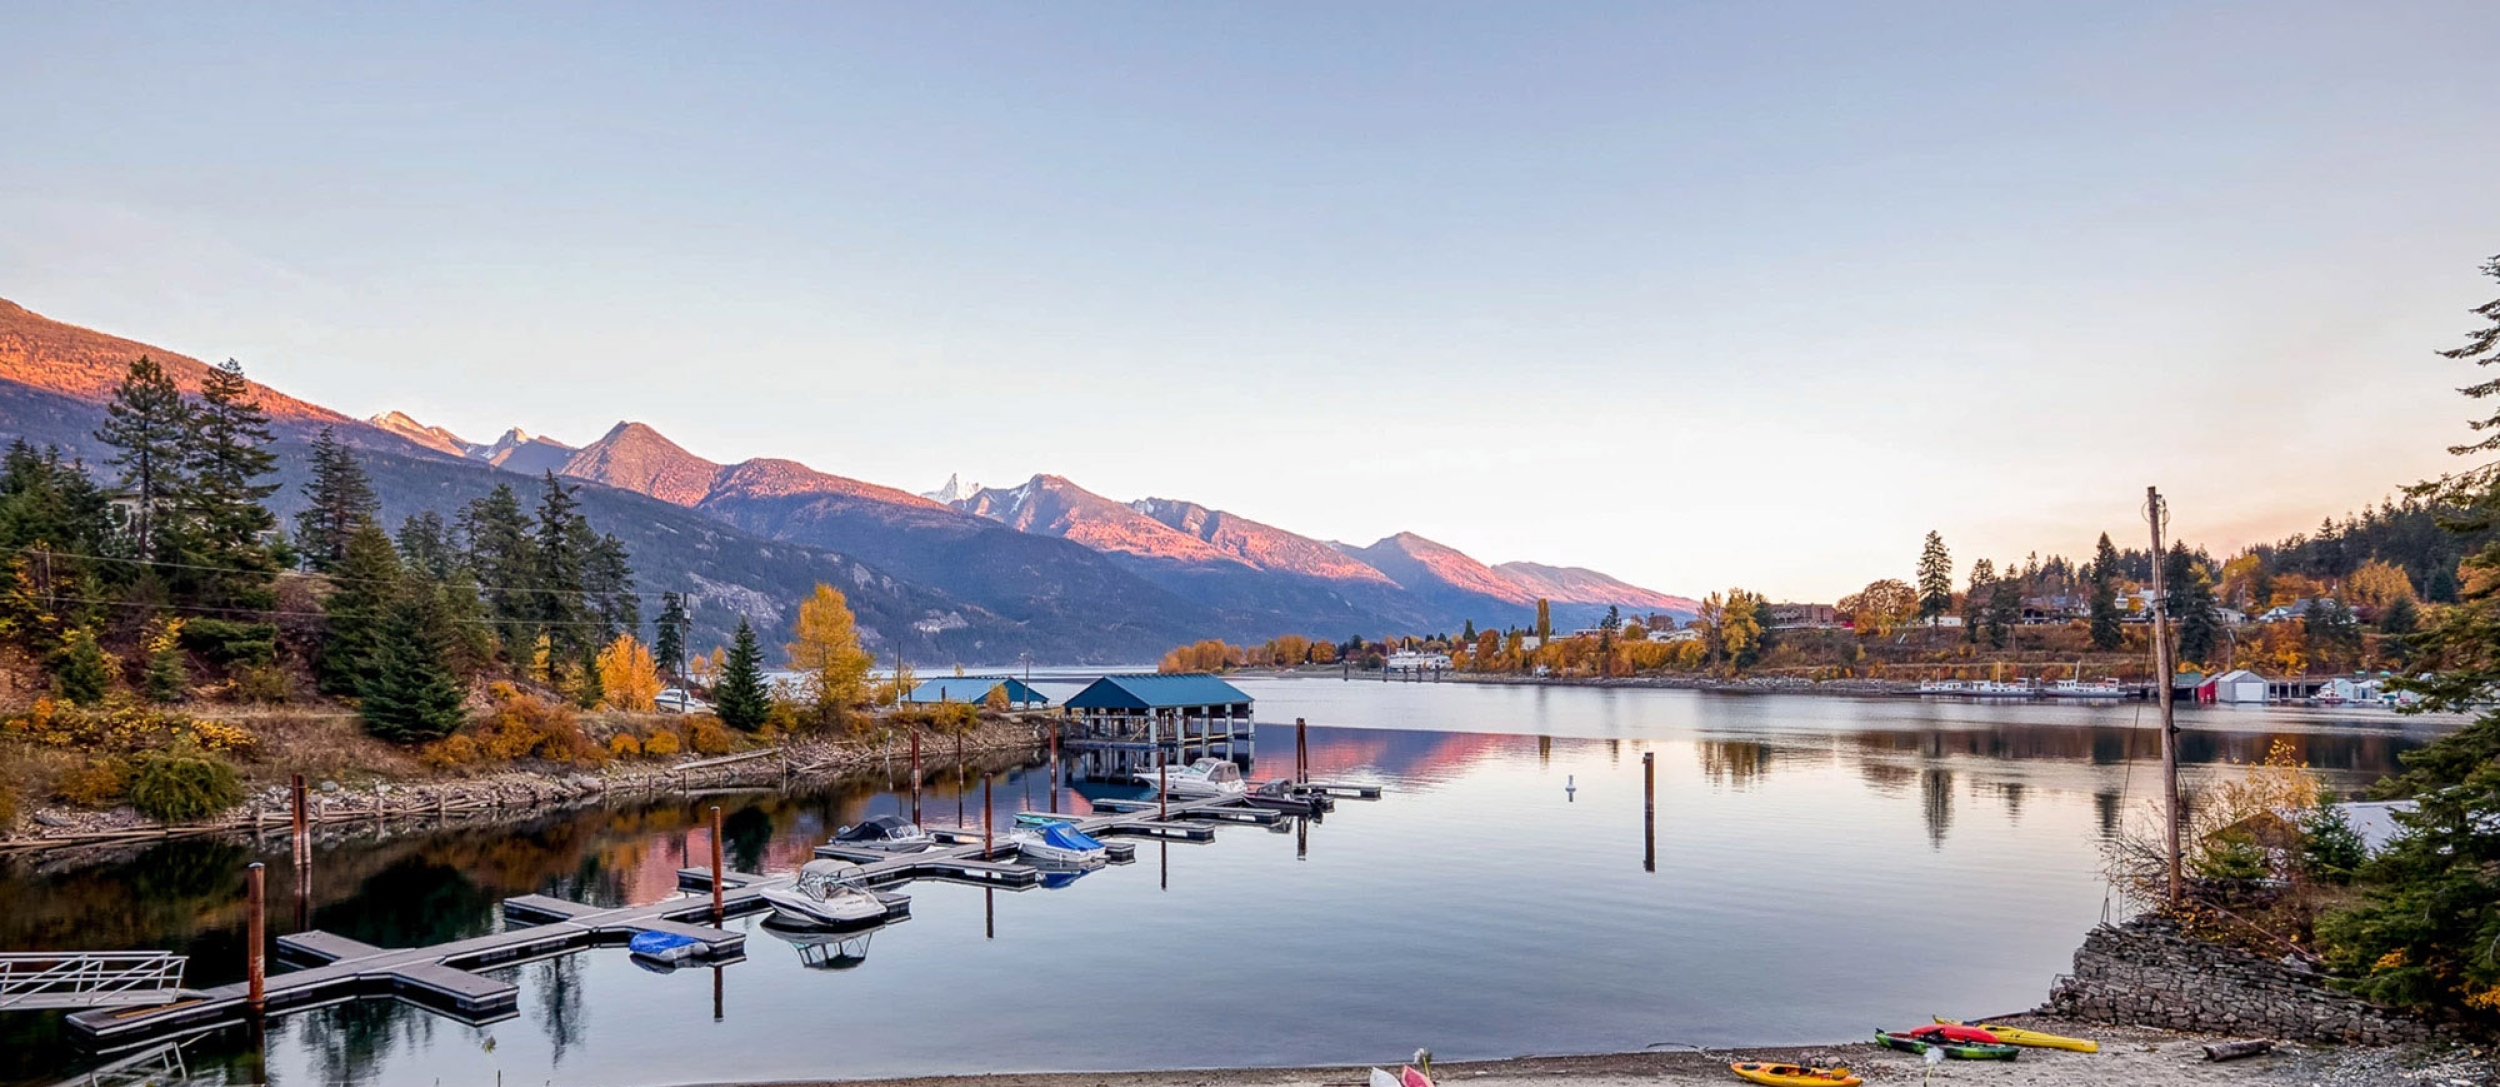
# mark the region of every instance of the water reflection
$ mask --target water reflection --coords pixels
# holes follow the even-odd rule
[[[1548,691],[1532,701],[1491,690],[1374,685],[1361,702],[1311,683],[1258,685],[1265,717],[1378,720],[1380,727],[1313,727],[1308,751],[1315,779],[1388,782],[1389,799],[1179,850],[1158,841],[1152,864],[1054,876],[1037,895],[915,884],[915,921],[858,941],[793,938],[750,919],[749,962],[651,975],[608,948],[515,968],[523,1014],[492,1027],[466,1027],[389,1000],[368,1000],[285,1016],[270,1027],[267,1055],[247,1028],[199,1038],[186,1059],[232,1081],[408,1084],[565,1079],[619,1084],[997,1069],[1364,1060],[1385,1036],[1458,1055],[1637,1047],[1666,1034],[1722,1042],[1839,1037],[1904,1006],[2035,1001],[2099,906],[2092,843],[2113,833],[2158,778],[2156,737],[2120,710],[1970,708],[1812,699],[1709,700],[1679,692]],[[495,829],[401,830],[323,846],[299,873],[282,840],[157,842],[104,865],[26,856],[0,866],[0,948],[161,947],[192,954],[191,983],[219,985],[242,975],[242,865],[257,859],[305,887],[305,919],[272,918],[276,933],[307,925],[385,947],[430,944],[497,930],[502,898],[537,892],[613,906],[677,894],[677,871],[709,856],[708,809],[722,806],[722,851],[738,870],[789,872],[835,827],[914,803],[907,762],[858,780],[555,812]],[[2428,733],[2420,726],[2233,717],[2227,730],[2189,731],[2182,748],[2192,787],[2225,761],[2256,761],[2278,737],[2345,789],[2384,774]],[[1167,996],[1173,1016],[1240,1024],[1218,1038],[1086,1033],[1079,1009],[1028,1000],[1033,987],[1114,992],[1145,970],[1200,969],[1213,941],[1250,966],[1219,992]],[[920,803],[975,827],[1025,809],[1090,810],[1088,796],[1135,795],[1097,782],[1063,789],[1039,758],[923,766]],[[57,1016],[0,1015],[0,1084],[44,1082],[99,1062],[65,1040]],[[1871,952],[1913,917],[1974,932],[1972,954],[1906,964]],[[1016,1002],[1021,1014],[974,1038],[924,1025],[969,999]],[[709,1049],[736,1062],[723,1068],[667,1045],[706,996],[723,1025]],[[1810,999],[1751,987],[1763,968],[1851,977]],[[1489,877],[1538,890],[1526,915],[1465,892]],[[1803,903],[1781,887],[1803,870],[1853,893]],[[1643,763],[1656,757],[1656,819],[1644,819]],[[1291,725],[1260,736],[1290,764]],[[1428,1003],[1399,998],[1419,987],[1445,996]],[[1442,863],[1461,840],[1469,865]],[[849,1029],[825,1034],[835,1006]]]

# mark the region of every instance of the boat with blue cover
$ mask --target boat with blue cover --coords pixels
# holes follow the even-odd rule
[[[695,938],[679,934],[657,931],[644,931],[633,936],[628,943],[629,950],[634,957],[672,965],[690,960],[702,953],[702,943]]]
[[[1043,827],[1020,827],[1007,834],[1007,840],[1015,845],[1021,857],[1027,861],[1045,864],[1090,866],[1107,863],[1107,849],[1104,844],[1066,823],[1054,823]]]

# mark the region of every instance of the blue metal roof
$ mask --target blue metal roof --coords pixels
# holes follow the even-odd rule
[[[1250,696],[1213,674],[1194,674],[1115,675],[1102,677],[1069,699],[1063,705],[1076,709],[1149,709],[1244,704],[1252,703]]]
[[[983,703],[994,689],[1005,686],[1007,701],[1015,705],[1050,704],[1047,698],[1018,679],[1003,677],[941,677],[920,682],[905,698],[910,703]]]

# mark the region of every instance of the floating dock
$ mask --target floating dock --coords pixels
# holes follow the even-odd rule
[[[679,887],[702,895],[628,907],[600,907],[535,893],[507,898],[501,904],[506,930],[428,947],[387,949],[318,930],[276,937],[279,956],[304,967],[266,976],[260,1008],[253,1008],[247,982],[182,993],[172,1002],[139,1007],[93,1007],[65,1017],[72,1031],[87,1042],[111,1050],[214,1027],[262,1012],[296,1011],[371,996],[395,996],[470,1024],[490,1023],[516,1015],[517,985],[479,971],[504,969],[598,945],[620,944],[643,932],[663,932],[694,940],[698,964],[719,965],[743,960],[745,933],[713,926],[713,873],[708,867],[679,869]],[[852,861],[861,867],[865,882],[889,907],[881,924],[908,917],[910,898],[886,888],[912,880],[935,880],[1017,891],[1041,884],[1044,870],[1012,859],[1017,851],[1002,825],[991,829],[931,828],[942,844],[916,853],[880,852],[830,844],[815,848],[816,855]],[[1134,860],[1135,836],[1186,842],[1212,841],[1216,823],[1272,824],[1285,814],[1247,796],[1180,801],[1102,801],[1091,815],[1061,817],[1083,833],[1103,838],[1115,864]],[[722,874],[719,895],[722,918],[768,908],[760,891],[794,884],[797,875]],[[1379,787],[1309,784],[1280,799],[1321,804],[1333,796],[1378,798]]]

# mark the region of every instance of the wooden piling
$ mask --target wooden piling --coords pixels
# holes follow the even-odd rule
[[[915,727],[911,735],[911,765],[912,787],[911,791],[912,821],[916,824],[921,823],[921,735]]]
[[[715,805],[710,808],[711,817],[710,838],[710,861],[713,923],[716,927],[725,920],[724,903],[725,874],[723,868],[722,834],[724,825],[722,807]]]
[[[1295,724],[1296,750],[1296,784],[1307,784],[1308,780],[1309,761],[1306,719],[1297,718]]]
[[[983,833],[984,855],[985,860],[994,852],[994,837],[993,833],[994,813],[992,794],[992,778],[985,773],[983,790],[984,806]]]
[[[1645,751],[1642,755],[1644,782],[1644,871],[1655,872],[1655,753]]]
[[[309,851],[308,803],[305,776],[298,773],[291,776],[291,824],[292,846],[299,865]]]
[[[1168,763],[1164,760],[1159,746],[1157,750],[1158,774],[1158,819],[1168,820]]]
[[[264,955],[266,936],[265,903],[265,865],[254,861],[247,868],[247,942],[246,955],[248,1004],[256,1012],[264,1006],[266,977]]]

